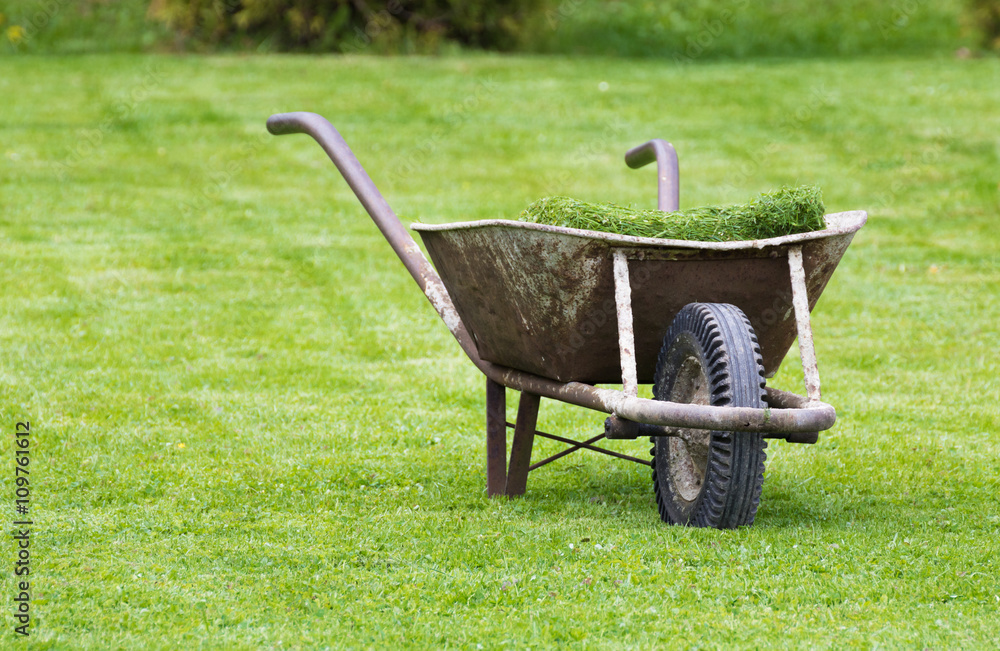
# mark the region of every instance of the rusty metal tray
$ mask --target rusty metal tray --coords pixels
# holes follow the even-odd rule
[[[763,240],[740,242],[697,242],[643,238],[503,220],[455,223],[442,225],[414,224],[411,228],[419,233],[462,319],[472,333],[481,359],[563,382],[622,383],[612,252],[622,251],[628,259],[638,383],[651,383],[657,358],[667,328],[681,308],[692,302],[728,303],[738,306],[748,317],[760,340],[766,376],[773,376],[797,335],[787,258],[789,246],[800,245],[811,311],[856,232],[865,224],[866,213],[858,211],[827,215],[825,230]]]

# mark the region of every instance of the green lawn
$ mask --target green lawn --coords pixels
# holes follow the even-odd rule
[[[33,638],[54,648],[393,648],[517,648],[568,645],[591,648],[988,648],[1000,644],[1000,382],[997,378],[1000,312],[1000,60],[892,59],[687,65],[606,59],[464,57],[452,59],[98,56],[81,58],[6,57],[0,82],[0,424],[8,433],[1,491],[13,514],[13,424],[30,418],[33,435]],[[681,155],[682,207],[740,201],[783,184],[820,184],[829,210],[867,209],[871,215],[813,314],[825,399],[838,408],[839,421],[814,447],[771,443],[762,505],[755,526],[730,532],[669,527],[658,520],[648,469],[603,457],[577,455],[531,474],[525,499],[490,501],[484,491],[484,380],[465,358],[316,144],[304,136],[274,139],[263,130],[267,115],[288,109],[322,112],[340,129],[396,210],[408,220],[447,221],[512,216],[543,194],[655,206],[655,174],[624,167],[623,151],[654,136],[670,139]],[[544,401],[539,428],[573,436],[596,433],[602,416]],[[774,383],[799,389],[794,355]],[[645,455],[649,443],[618,442],[619,450]],[[0,561],[13,567],[14,543],[7,535]],[[9,571],[0,590],[10,606],[15,590]],[[14,637],[8,607],[2,639]]]

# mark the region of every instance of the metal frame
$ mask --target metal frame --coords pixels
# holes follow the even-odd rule
[[[440,277],[390,207],[338,131],[326,119],[314,113],[298,112],[272,115],[266,125],[273,135],[300,133],[311,135],[323,148],[472,363],[487,377],[487,491],[490,496],[524,494],[528,472],[578,449],[589,449],[621,457],[628,457],[591,445],[601,438],[634,438],[638,436],[672,436],[680,428],[763,433],[770,437],[805,443],[816,441],[817,432],[830,428],[837,418],[833,407],[819,400],[819,380],[815,359],[800,246],[789,249],[789,265],[795,313],[808,398],[767,388],[768,409],[692,405],[637,398],[637,390],[627,258],[620,252],[615,253],[615,276],[620,352],[624,385],[622,392],[575,382],[564,383],[488,362],[479,357],[473,338],[459,316]],[[541,396],[610,414],[605,433],[581,443],[537,431],[535,426]],[[678,209],[677,154],[668,142],[655,140],[629,151],[625,160],[633,168],[657,161],[660,210]],[[509,467],[506,463],[506,387],[521,391]],[[534,435],[569,443],[572,448],[531,466],[530,462]]]
[[[653,139],[628,151],[625,156],[625,162],[630,168],[637,169],[655,160],[657,164],[658,190],[658,209],[666,212],[679,211],[679,167],[677,154],[672,144],[661,139]]]

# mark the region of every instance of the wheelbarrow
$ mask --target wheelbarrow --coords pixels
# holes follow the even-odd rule
[[[272,115],[266,125],[272,134],[308,133],[322,146],[472,363],[486,376],[487,495],[516,497],[525,493],[528,473],[579,449],[592,450],[650,466],[659,513],[664,522],[704,527],[729,528],[752,524],[760,501],[767,438],[810,444],[836,421],[835,408],[823,402],[809,315],[852,239],[868,218],[863,210],[826,215],[824,230],[753,241],[701,242],[644,238],[504,220],[411,226],[422,237],[433,267],[389,206],[338,131],[319,114],[298,112]],[[542,397],[610,414],[601,433],[581,442],[540,431],[535,427]],[[624,160],[633,168],[657,162],[660,210],[677,210],[679,191],[677,156],[669,142],[653,140],[629,151]],[[797,338],[804,374],[805,396],[765,386]],[[650,436],[652,459],[640,459],[594,445],[601,439],[633,439]],[[532,447],[536,435],[562,442],[570,447],[549,458],[532,463]],[[506,387],[521,392],[515,422],[506,421]],[[638,384],[653,384],[653,399],[638,397]],[[510,453],[507,459],[507,429],[514,429]]]

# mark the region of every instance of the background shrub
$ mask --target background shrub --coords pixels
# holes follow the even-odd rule
[[[966,22],[978,36],[980,45],[990,50],[1000,50],[1000,0],[968,0],[968,7],[966,17]]]
[[[663,58],[683,62],[714,58],[779,57],[949,53],[979,37],[986,48],[1000,48],[1000,0],[832,0],[820,3],[802,3],[791,0],[571,0],[406,0],[0,0],[0,54],[27,51],[51,53],[170,50],[237,50],[394,53],[435,52],[454,47],[593,55]]]
[[[149,15],[175,31],[180,46],[195,45],[205,47],[234,44],[286,51],[433,51],[445,40],[477,48],[508,50],[516,47],[524,27],[541,9],[540,3],[529,0],[432,0],[373,2],[362,0],[151,0]]]

